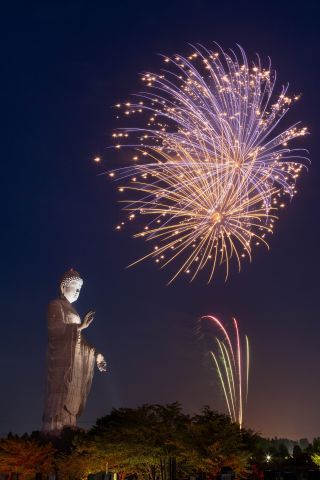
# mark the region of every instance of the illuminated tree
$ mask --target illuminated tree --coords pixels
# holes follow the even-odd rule
[[[86,480],[89,474],[96,473],[102,470],[105,465],[98,459],[94,451],[90,451],[90,449],[81,449],[76,448],[75,450],[68,454],[64,454],[60,455],[56,461],[56,466],[60,480]]]
[[[125,409],[113,410],[111,414],[99,419],[91,434],[92,445],[101,459],[108,463],[111,470],[122,476],[133,474],[147,476],[154,479],[158,476],[166,480],[171,457],[179,457],[179,449],[178,440],[189,421],[189,417],[181,413],[181,407],[177,402],[166,406],[154,405],[145,405],[136,409]]]
[[[96,425],[88,435],[88,439],[83,444],[86,449],[90,448],[92,453],[101,462],[108,463],[109,469],[120,474],[123,478],[127,475],[147,476],[153,480],[157,477],[166,480],[170,477],[170,470],[174,464],[177,470],[177,476],[185,476],[202,472],[206,473],[209,477],[217,474],[223,466],[229,466],[238,474],[245,474],[248,470],[249,451],[246,447],[246,439],[252,437],[251,432],[244,430],[240,431],[238,425],[231,422],[229,417],[214,412],[207,407],[202,410],[201,414],[193,417],[183,414],[178,402],[164,406],[156,405],[145,405],[136,409],[124,409],[114,410],[108,415],[98,420]]]
[[[40,473],[49,474],[53,469],[55,451],[51,444],[41,445],[36,441],[25,438],[12,437],[0,440],[0,473],[10,474],[15,473],[20,474],[20,478],[28,479],[34,477],[36,473]]]
[[[227,466],[232,468],[238,475],[242,476],[248,473],[249,458],[250,454],[248,449],[244,440],[253,435],[247,430],[240,431],[238,425],[230,421],[229,417],[219,414],[208,407],[204,407],[200,415],[193,417],[191,423],[191,430],[187,442],[188,447],[186,461],[193,468],[194,472],[201,471],[212,477],[219,473],[222,467]]]

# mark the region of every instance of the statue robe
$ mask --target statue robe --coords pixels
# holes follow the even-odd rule
[[[43,417],[43,432],[58,432],[65,426],[75,426],[77,419],[84,409],[91,386],[93,376],[95,359],[95,350],[85,340],[78,328],[81,320],[77,312],[64,296],[51,302],[48,309],[48,339],[47,362],[47,378],[45,404],[45,409]]]

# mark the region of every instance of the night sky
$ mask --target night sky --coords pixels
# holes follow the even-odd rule
[[[109,367],[109,374],[96,373],[86,410],[79,425],[87,427],[113,407],[133,407],[145,403],[164,403],[179,400],[187,412],[196,413],[205,403],[220,411],[226,410],[216,375],[207,354],[207,346],[196,334],[197,321],[201,315],[212,313],[231,326],[232,315],[238,318],[241,330],[249,335],[252,348],[252,366],[248,407],[245,414],[245,424],[267,436],[283,436],[295,439],[320,435],[319,223],[319,144],[320,8],[317,2],[274,1],[264,2],[166,1],[76,1],[13,2],[2,13],[2,119],[1,164],[2,186],[0,382],[0,434],[30,432],[41,427],[45,369],[46,333],[46,310],[49,300],[57,296],[59,277],[70,267],[76,268],[85,280],[77,308],[82,315],[89,309],[96,309],[96,320],[86,332],[87,339],[105,354]],[[299,180],[298,194],[282,214],[274,236],[270,238],[271,251],[262,248],[254,252],[253,263],[244,263],[241,273],[232,272],[226,284],[221,276],[208,286],[202,274],[191,284],[185,277],[166,287],[172,270],[159,270],[151,260],[131,269],[124,268],[147,250],[143,241],[133,240],[131,231],[117,232],[114,227],[122,217],[115,183],[98,173],[115,167],[115,158],[109,149],[112,130],[116,125],[114,104],[126,100],[140,88],[139,72],[157,70],[163,65],[158,54],[190,53],[189,43],[199,42],[210,48],[216,40],[226,49],[240,43],[251,58],[258,52],[263,60],[270,56],[280,82],[290,81],[291,93],[303,93],[301,100],[293,107],[283,125],[301,120],[312,133],[298,144],[309,148],[312,166]],[[99,166],[92,161],[97,154],[103,159]]]

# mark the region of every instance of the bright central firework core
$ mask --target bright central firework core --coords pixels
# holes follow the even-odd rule
[[[219,212],[214,212],[211,216],[211,221],[214,225],[221,222],[223,218],[222,214]]]
[[[123,200],[128,220],[143,219],[144,223],[140,231],[134,235],[153,243],[153,247],[143,258],[151,258],[162,266],[180,262],[172,280],[184,272],[192,279],[205,267],[209,269],[208,282],[212,279],[217,266],[223,265],[228,277],[230,263],[234,261],[240,269],[243,258],[251,260],[253,247],[263,244],[268,247],[266,236],[273,232],[276,211],[284,206],[283,197],[291,199],[296,192],[296,181],[304,165],[305,151],[288,148],[290,142],[306,134],[306,128],[295,125],[279,130],[280,122],[297,96],[292,98],[287,95],[287,85],[276,94],[275,72],[262,66],[258,56],[255,62],[249,62],[243,50],[225,52],[218,47],[216,53],[203,47],[194,47],[194,51],[187,57],[176,55],[164,58],[166,68],[158,73],[146,73],[141,77],[145,87],[136,100],[115,106],[124,109],[124,115],[130,122],[130,117],[140,115],[144,118],[145,124],[113,132],[118,152],[123,145],[132,151],[133,166],[109,173],[125,183],[119,187],[119,192],[130,192],[132,196]],[[117,227],[119,231],[125,223],[121,222]]]

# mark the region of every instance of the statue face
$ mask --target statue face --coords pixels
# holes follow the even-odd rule
[[[82,282],[77,280],[73,280],[67,285],[65,285],[61,287],[61,289],[62,293],[67,300],[71,303],[75,302],[78,299],[82,285]]]

